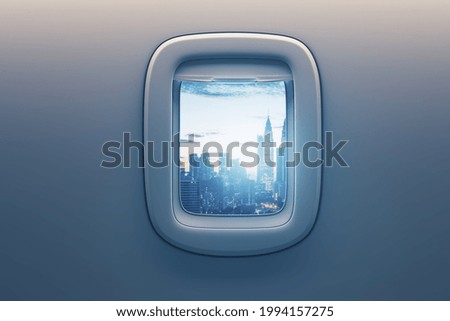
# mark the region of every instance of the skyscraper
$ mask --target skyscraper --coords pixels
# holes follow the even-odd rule
[[[195,181],[191,175],[191,173],[187,173],[181,168],[180,175],[180,195],[181,203],[184,209],[189,212],[194,213],[201,213],[201,208],[200,189],[199,182]]]
[[[283,124],[282,131],[281,144],[277,151],[276,174],[276,179],[274,192],[277,200],[284,202],[286,190],[286,153],[285,149],[282,144],[286,142],[287,133],[286,130],[286,118]]]
[[[264,137],[258,136],[258,153],[260,161],[258,166],[257,173],[257,178],[258,182],[264,183],[266,191],[273,191],[274,175],[274,167],[270,164],[275,162],[274,155],[274,147],[266,148],[262,146],[264,141],[269,142],[273,142],[273,135],[271,121],[268,115],[266,122],[264,132]]]

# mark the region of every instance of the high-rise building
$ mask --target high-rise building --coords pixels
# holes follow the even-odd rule
[[[266,148],[262,146],[264,141],[273,142],[273,133],[270,118],[268,115],[266,122],[264,132],[264,137],[258,136],[258,149],[259,163],[257,171],[257,181],[265,184],[265,189],[268,191],[273,191],[274,175],[274,168],[272,164],[275,162],[274,155],[274,147]]]
[[[214,171],[214,167],[210,159],[210,154],[206,152],[203,152],[201,156],[200,161],[199,176],[199,180],[209,180],[213,175]]]
[[[189,172],[194,181],[198,181],[199,177],[199,176],[201,161],[200,157],[199,157],[195,154],[190,154],[189,157]]]
[[[284,202],[286,190],[286,151],[283,145],[286,141],[287,134],[286,129],[286,118],[283,124],[281,139],[281,144],[277,151],[276,174],[276,179],[274,191],[276,199]]]
[[[204,198],[205,202],[204,207],[204,213],[214,213],[218,214],[222,213],[223,208],[224,192],[224,186],[223,177],[217,176],[212,178],[205,182],[206,188],[205,187]]]
[[[242,179],[240,183],[240,191],[239,191],[241,199],[242,204],[248,205],[253,204],[254,204],[254,196],[255,192],[254,181],[249,179]]]
[[[184,168],[180,172],[180,197],[181,203],[184,209],[189,212],[194,213],[201,213],[201,206],[200,187],[199,182],[195,181],[191,175],[191,173],[185,173]]]
[[[262,135],[258,135],[257,138],[258,147],[257,149],[259,160],[258,166],[257,169],[257,177],[256,181],[259,182],[263,181],[262,180],[262,169],[263,167],[261,165],[263,161],[264,156],[263,149],[262,145],[264,140]]]
[[[218,161],[220,162],[219,169],[219,174],[222,176],[226,176],[227,172],[229,171],[229,167],[227,163],[228,154],[226,153],[220,153],[218,156]]]

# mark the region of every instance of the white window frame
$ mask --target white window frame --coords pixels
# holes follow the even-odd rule
[[[314,59],[307,47],[297,40],[284,36],[250,33],[216,33],[175,37],[160,45],[153,54],[147,72],[144,102],[144,141],[154,141],[157,147],[164,141],[170,142],[178,129],[179,115],[179,83],[183,80],[237,79],[282,80],[291,84],[286,87],[287,101],[288,141],[294,141],[294,148],[288,158],[292,159],[292,152],[301,152],[303,144],[309,141],[321,142],[321,108],[319,75]],[[204,254],[226,256],[256,255],[280,250],[298,242],[310,232],[316,218],[320,197],[321,167],[308,168],[303,165],[287,169],[287,194],[284,208],[278,214],[263,216],[207,216],[189,214],[182,208],[179,197],[179,169],[173,162],[173,149],[169,149],[170,166],[162,168],[145,167],[145,183],[148,208],[151,221],[157,232],[170,243],[186,250]],[[155,158],[162,158],[161,149],[155,148]]]

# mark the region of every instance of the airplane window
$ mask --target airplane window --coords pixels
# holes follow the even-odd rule
[[[179,136],[180,140],[179,193],[181,205],[187,213],[202,215],[263,215],[276,214],[282,210],[285,202],[287,185],[283,143],[287,139],[286,110],[286,87],[284,81],[182,81],[180,86],[179,105]]]
[[[243,256],[273,252],[294,244],[308,235],[316,217],[320,197],[321,167],[308,168],[301,161],[302,150],[308,142],[321,142],[321,108],[319,75],[313,56],[306,46],[298,40],[286,36],[252,33],[206,33],[171,38],[160,45],[153,54],[147,69],[144,100],[144,139],[164,148],[155,150],[154,158],[160,160],[166,155],[171,166],[146,166],[144,171],[147,203],[150,219],[159,235],[175,246],[197,253],[222,256]]]

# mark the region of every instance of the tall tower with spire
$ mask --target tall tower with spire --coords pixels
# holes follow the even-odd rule
[[[257,173],[257,179],[259,183],[264,183],[266,190],[272,191],[274,182],[274,167],[269,163],[275,162],[274,155],[274,148],[265,148],[261,145],[265,140],[273,143],[273,134],[272,127],[269,114],[265,123],[264,136],[258,136],[258,153],[260,161],[258,166]]]

